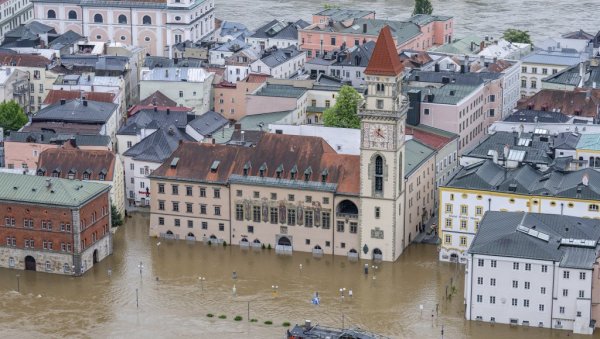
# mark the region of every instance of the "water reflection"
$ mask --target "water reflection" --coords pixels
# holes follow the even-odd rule
[[[241,335],[253,338],[280,338],[284,331],[281,322],[302,323],[306,318],[320,324],[334,326],[356,326],[400,338],[438,338],[443,324],[446,338],[496,338],[517,337],[544,338],[575,337],[566,331],[554,331],[468,322],[463,321],[462,284],[458,283],[456,294],[447,302],[444,296],[451,278],[459,281],[465,271],[455,265],[438,262],[435,246],[411,246],[397,263],[379,263],[377,269],[370,268],[368,276],[363,273],[363,264],[372,262],[350,262],[347,258],[326,256],[318,260],[307,253],[296,253],[292,256],[279,256],[268,250],[243,250],[238,247],[210,247],[202,244],[159,240],[148,237],[148,217],[136,214],[114,236],[115,254],[96,266],[82,277],[76,278],[4,269],[0,270],[0,329],[4,337],[38,337],[42,335],[78,337],[169,337],[236,338]],[[339,288],[353,289],[353,296],[341,298]],[[317,290],[321,299],[321,305],[311,305],[311,298]],[[248,301],[250,305],[250,318],[257,318],[257,323],[247,323]],[[20,295],[16,291],[16,273],[20,273]],[[232,321],[237,314],[245,319],[241,322]],[[136,307],[136,288],[139,292],[139,308]],[[273,293],[272,285],[278,285],[277,294]],[[143,267],[141,276],[138,266],[141,260]],[[271,326],[262,323],[267,320],[274,321]],[[206,277],[202,285],[197,277]],[[208,318],[206,313],[213,313],[216,317]],[[223,313],[228,319],[217,319]],[[235,270],[237,279],[231,277]],[[232,291],[235,284],[236,296]]]

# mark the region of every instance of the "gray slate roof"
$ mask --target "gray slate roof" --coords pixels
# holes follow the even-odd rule
[[[407,177],[425,161],[430,157],[434,155],[436,151],[422,143],[414,139],[406,141],[405,148],[405,159],[406,163],[405,170],[405,177]]]
[[[478,232],[467,253],[498,256],[553,261],[559,262],[560,267],[583,269],[591,269],[595,262],[598,251],[598,241],[600,237],[600,220],[574,217],[561,215],[518,212],[505,212],[489,211],[485,215],[480,224]],[[579,240],[587,240],[585,246]]]
[[[274,50],[270,52],[265,52],[260,60],[270,68],[274,68],[305,52],[298,50],[296,46],[291,46],[286,48],[278,49]]]
[[[144,109],[146,110],[141,110],[134,115],[128,118],[127,122],[120,128],[117,134],[120,135],[137,135],[141,129],[156,129],[172,125],[178,128],[185,128],[188,122],[192,120],[194,116],[182,111],[171,111],[167,115],[167,111],[159,110],[155,111],[152,109]]]
[[[463,168],[445,185],[448,187],[488,191],[493,191],[524,195],[530,195],[551,196],[577,199],[600,200],[600,172],[587,168],[575,171],[565,172],[553,169],[546,172],[540,172],[527,163],[514,169],[507,169],[495,163],[491,160],[486,160]],[[587,186],[582,183],[585,175],[588,179]]]
[[[20,142],[27,142],[45,144],[62,144],[68,140],[74,139],[77,146],[105,146],[110,145],[111,141],[110,137],[106,135],[93,135],[71,134],[62,134],[50,132],[22,132],[12,131],[5,141]]]
[[[183,58],[179,59],[172,59],[167,57],[151,56],[146,56],[143,63],[143,67],[148,67],[146,68],[152,69],[156,67],[160,68],[171,67],[202,67],[202,61],[198,59]]]
[[[159,129],[132,147],[123,154],[125,156],[130,157],[135,160],[162,163],[176,150],[179,145],[180,141],[193,141],[189,136],[174,125],[170,125]]]
[[[484,72],[472,73],[474,72],[463,73],[444,71],[434,72],[436,71],[423,71],[415,69],[410,72],[407,78],[408,81],[412,81],[436,83],[440,84],[444,82],[445,77],[450,84],[476,86],[485,83],[489,81],[498,79],[504,76],[500,73]]]
[[[337,59],[333,65],[334,66],[342,66],[349,67],[347,66],[360,67],[367,67],[368,63],[370,59],[375,46],[375,41],[369,41],[367,43],[349,48],[345,51],[340,52]]]
[[[495,150],[498,154],[499,160],[505,160],[504,151],[507,144],[510,150],[526,152],[522,162],[533,164],[543,164],[550,165],[554,160],[550,157],[551,151],[549,141],[540,141],[540,135],[533,135],[529,133],[523,133],[519,136],[518,132],[506,132],[500,131],[489,135],[465,156],[483,159],[492,159],[492,156],[487,154],[491,150]],[[530,144],[518,145],[521,140],[523,141],[528,140]],[[547,139],[552,137],[545,136]],[[565,137],[565,141],[569,138]]]
[[[256,29],[254,34],[250,36],[252,38],[273,39],[277,39],[298,40],[298,29],[308,27],[309,23],[303,20],[299,20],[295,22],[285,22],[275,19],[264,25]]]
[[[533,53],[528,55],[521,59],[522,63],[546,64],[550,65],[554,65],[571,66],[577,64],[582,60],[582,56],[576,53],[553,52],[543,51],[537,51]]]
[[[34,116],[32,118],[32,122],[46,122],[50,121],[57,122],[82,123],[87,124],[105,124],[115,112],[118,106],[112,103],[99,102],[87,100],[75,99],[68,101],[62,106],[60,101],[41,110]]]
[[[76,42],[84,38],[84,37],[77,33],[71,30],[68,30],[68,31],[62,34],[55,39],[50,42],[49,43],[49,47],[56,49],[60,49],[61,48],[69,45],[73,45]]]
[[[229,121],[220,114],[213,111],[209,111],[189,122],[189,126],[197,132],[203,136],[211,135],[222,128],[227,125]]]
[[[563,123],[567,122],[570,118],[566,115],[560,112],[545,111],[533,110],[520,110],[513,113],[505,118],[504,121],[511,122],[524,122],[555,123]]]
[[[282,97],[295,98],[299,98],[307,92],[306,88],[295,87],[290,85],[273,84],[268,83],[261,88],[254,94],[260,96]]]

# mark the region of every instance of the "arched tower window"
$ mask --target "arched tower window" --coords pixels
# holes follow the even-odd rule
[[[68,19],[71,20],[77,20],[77,13],[73,10],[72,10],[68,12]]]
[[[53,10],[48,10],[47,14],[47,18],[50,19],[56,19],[56,12]]]
[[[381,194],[383,191],[383,159],[382,157],[378,155],[375,159],[375,166],[374,177],[375,181],[374,186],[375,193],[377,193]]]
[[[118,19],[118,23],[121,24],[127,24],[127,17],[125,15],[121,14],[122,15],[119,15]]]
[[[95,14],[94,17],[94,23],[103,23],[103,18],[101,14]]]
[[[146,25],[150,25],[152,24],[152,20],[150,16],[146,15],[143,18],[143,24]]]

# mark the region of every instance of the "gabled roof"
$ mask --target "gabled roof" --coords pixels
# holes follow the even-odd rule
[[[121,127],[117,133],[117,135],[135,135],[141,133],[141,129],[156,129],[166,127],[172,125],[178,128],[184,128],[194,117],[187,111],[171,111],[149,108],[147,109],[142,109],[135,114],[129,117],[125,124]]]
[[[301,54],[305,53],[304,51],[300,51],[296,46],[289,46],[289,47],[278,49],[265,53],[260,59],[264,64],[271,68],[277,67],[287,62]]]
[[[71,30],[68,30],[68,31],[62,34],[56,38],[49,42],[49,47],[56,49],[59,49],[63,47],[71,45],[80,40],[84,39],[84,37],[77,33]]]
[[[51,60],[48,59],[40,55],[22,54],[14,54],[10,53],[0,52],[0,65],[13,66],[29,67],[44,68],[51,64]]]
[[[406,135],[412,135],[414,139],[421,143],[426,145],[431,148],[437,150],[441,149],[458,138],[459,136],[456,134],[421,124],[417,126],[410,125],[406,124]]]
[[[553,140],[552,136],[544,136],[534,135],[527,133],[523,133],[520,135],[516,132],[507,132],[499,131],[495,133],[488,135],[474,148],[462,156],[483,159],[493,159],[489,152],[491,150],[496,151],[500,160],[507,161],[505,158],[505,151],[508,151],[506,157],[509,161],[515,153],[524,154],[523,158],[518,162],[540,165],[550,165],[554,160],[549,156],[552,153],[550,147]],[[539,140],[545,137],[545,141]],[[561,138],[560,142],[564,142]]]
[[[40,153],[38,165],[37,175],[44,176],[53,176],[54,169],[62,169],[58,174],[60,178],[68,178],[70,170],[75,169],[74,178],[78,180],[83,180],[85,172],[89,176],[89,180],[100,180],[100,175],[104,175],[104,181],[112,181],[113,179],[116,157],[112,151],[104,150],[84,150],[71,147],[58,148],[48,149]]]
[[[511,114],[504,119],[504,121],[511,122],[525,122],[532,123],[530,122],[549,123],[564,123],[570,120],[570,117],[560,112],[544,111],[539,110],[535,110],[521,109]]]
[[[84,98],[88,100],[109,103],[113,103],[115,95],[113,93],[93,92],[82,92],[75,90],[71,91],[65,90],[57,90],[51,89],[48,93],[43,103],[47,105],[55,104],[61,100],[71,100],[79,98]]]
[[[188,125],[202,136],[207,136],[211,135],[228,124],[229,121],[220,114],[213,111],[209,111],[189,122]]]
[[[87,100],[74,99],[67,101],[63,104],[59,102],[49,106],[39,111],[36,115],[32,117],[32,122],[62,122],[73,123],[96,124],[105,124],[115,112],[118,106],[114,103],[110,103]]]
[[[489,191],[503,192],[512,194],[554,196],[575,199],[589,199],[600,200],[600,172],[587,168],[575,171],[565,172],[554,170],[543,172],[537,170],[528,164],[522,165],[514,169],[507,169],[495,163],[491,160],[486,160],[481,162],[462,168],[451,180],[446,186],[449,187]],[[584,177],[587,177],[587,185],[584,184]]]
[[[174,125],[169,125],[171,126],[162,127],[126,151],[123,155],[131,158],[134,160],[161,163],[171,156],[171,155],[177,148],[181,140],[182,141],[191,141],[190,137]]]
[[[69,207],[78,207],[101,194],[109,190],[110,186],[105,184],[90,182],[86,182],[26,175],[5,173],[0,173],[0,201],[31,203],[29,204],[49,205]]]
[[[355,195],[359,194],[359,156],[337,154],[322,138],[314,137],[264,133],[255,147],[248,147],[200,143],[183,143],[164,164],[154,171],[151,177],[168,178],[205,182],[227,183],[231,180],[238,182],[250,182],[255,185],[278,186],[293,188],[303,187],[307,189],[335,191],[339,193]],[[176,167],[170,166],[172,158],[180,158]],[[305,180],[304,174],[307,169],[312,169],[309,180]],[[214,161],[220,161],[217,170],[210,170]],[[291,168],[297,168],[297,175],[292,179]],[[260,167],[263,167],[263,177],[260,176]],[[322,177],[323,172],[327,173],[326,178]],[[278,175],[277,168],[283,169]],[[244,167],[248,169],[244,176]]]
[[[418,169],[422,163],[435,154],[435,150],[420,142],[414,139],[412,139],[405,142],[405,159],[406,163],[405,168],[405,177],[408,178],[414,170]]]
[[[552,214],[488,211],[480,222],[479,229],[469,249],[469,253],[495,256],[554,261],[559,262],[559,267],[583,269],[592,269],[596,259],[596,250],[600,236],[600,220]]]
[[[299,20],[295,22],[285,22],[275,19],[260,27],[255,30],[255,33],[250,36],[251,38],[272,39],[277,39],[298,40],[298,29],[304,28],[310,25],[309,23],[303,20]]]
[[[165,95],[160,91],[157,90],[144,99],[140,101],[139,105],[148,106],[153,105],[157,106],[176,107],[178,106],[176,102]]]
[[[367,67],[364,72],[366,75],[374,75],[395,76],[400,74],[404,67],[400,61],[399,55],[398,55],[395,43],[390,30],[390,26],[385,26],[380,32],[374,49]]]
[[[48,131],[42,131],[44,132],[36,131],[29,132],[21,131],[19,132],[15,131],[11,131],[9,136],[4,140],[8,142],[17,142],[45,144],[54,144],[61,145],[67,142],[73,142],[78,146],[109,146],[111,142],[110,136],[94,134],[75,134],[71,133],[61,134]]]
[[[556,111],[564,114],[588,117],[596,117],[598,114],[598,106],[600,103],[600,90],[596,89],[580,90],[572,91],[568,90],[543,89],[531,97],[519,100],[516,108],[525,109],[547,111]]]
[[[150,69],[156,68],[175,67],[202,67],[202,61],[198,59],[187,58],[173,59],[167,57],[151,56],[146,56],[143,63],[143,67],[146,67]]]

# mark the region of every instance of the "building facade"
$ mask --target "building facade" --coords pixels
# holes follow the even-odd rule
[[[577,334],[592,334],[596,326],[596,319],[600,314],[597,307],[599,296],[594,292],[599,284],[597,250],[600,220],[524,212],[487,212],[481,223],[481,229],[469,248],[465,273],[465,319],[506,324],[570,330]]]
[[[0,209],[3,220],[0,230],[0,236],[3,240],[0,249],[0,267],[70,275],[81,275],[112,253],[112,245],[109,186],[103,184],[33,176],[25,176],[17,174],[0,173]]]
[[[188,40],[197,41],[211,34],[215,30],[214,0],[169,0],[141,1],[131,0],[123,2],[108,1],[100,3],[91,1],[71,1],[67,3],[55,0],[33,0],[34,19],[52,27],[62,33],[71,30],[85,36],[89,37],[90,41],[107,41],[120,42],[125,44],[145,47],[150,55],[165,56],[171,56],[173,45]]]
[[[4,34],[23,24],[27,23],[33,19],[33,2],[26,0],[25,1],[19,0],[6,0],[1,2],[0,7],[0,42],[4,41]]]
[[[600,217],[599,207],[600,191],[593,183],[600,179],[600,173],[592,169],[564,172],[555,169],[545,173],[535,169],[530,165],[522,165],[515,169],[507,169],[491,160],[487,160],[462,168],[447,185],[439,188],[439,235],[441,242],[439,257],[441,261],[457,261],[465,264],[467,251],[478,231],[481,220],[487,211],[499,211],[545,213],[593,218]]]

